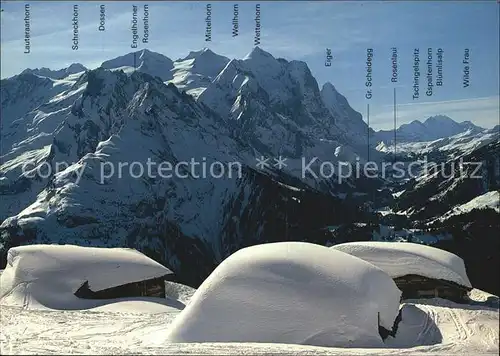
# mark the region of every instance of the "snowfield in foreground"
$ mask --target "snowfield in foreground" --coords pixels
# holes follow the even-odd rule
[[[430,278],[441,279],[451,281],[470,288],[472,287],[467,275],[464,262],[461,258],[453,254],[443,250],[421,244],[394,242],[363,241],[365,242],[352,242],[335,245],[330,248],[347,253],[362,259],[380,268],[394,278],[411,274],[415,274]]]
[[[0,354],[100,354],[104,355],[117,354],[149,354],[234,355],[283,354],[306,355],[446,355],[456,354],[481,355],[499,355],[499,317],[498,308],[486,307],[482,301],[475,305],[463,305],[440,299],[430,299],[425,301],[405,302],[402,307],[402,319],[395,338],[389,337],[384,348],[372,349],[348,348],[333,348],[297,345],[262,343],[170,343],[164,340],[170,325],[179,312],[174,310],[146,315],[139,307],[133,312],[98,312],[94,310],[76,311],[56,311],[28,310],[18,307],[1,306],[0,321]],[[477,299],[498,298],[477,290],[472,290]]]
[[[175,320],[167,336],[168,340],[176,342],[269,342],[307,345],[349,347],[382,347],[383,343],[379,331],[379,325],[388,330],[392,329],[399,311],[401,292],[393,281],[385,272],[358,258],[318,245],[301,242],[281,242],[254,246],[241,249],[222,262],[197,290],[190,303]]]
[[[394,282],[386,273],[369,263],[339,251],[321,246],[297,242],[261,245],[241,250],[221,264],[198,290],[172,282],[166,282],[166,298],[125,298],[101,301],[79,300],[70,292],[85,279],[102,287],[166,273],[167,269],[139,253],[128,249],[97,249],[68,246],[25,246],[11,249],[6,270],[0,272],[0,354],[147,354],[250,355],[263,354],[327,355],[377,355],[466,354],[470,355],[499,354],[499,320],[498,297],[475,289],[470,291],[470,304],[459,304],[443,299],[405,300],[401,306],[398,299],[401,291],[393,289]],[[377,323],[390,328],[399,307],[402,316],[395,334],[382,341],[378,334]],[[290,344],[290,342],[308,344],[335,346],[330,347]],[[219,342],[171,342],[210,340]],[[338,345],[355,347],[342,348]]]

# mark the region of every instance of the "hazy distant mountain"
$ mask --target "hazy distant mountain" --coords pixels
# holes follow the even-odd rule
[[[476,125],[469,121],[457,122],[445,115],[439,115],[430,117],[423,122],[415,120],[408,124],[401,125],[396,131],[396,142],[420,142],[431,141],[456,135],[462,133],[475,134],[484,131],[485,129]],[[376,133],[374,141],[378,142],[382,141],[387,144],[394,141],[394,130],[381,130]]]

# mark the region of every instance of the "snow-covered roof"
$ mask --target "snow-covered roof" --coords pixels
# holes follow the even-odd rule
[[[169,269],[149,258],[136,250],[123,248],[107,248],[85,247],[70,245],[29,245],[11,248],[8,252],[6,268],[0,277],[0,303],[11,305],[24,305],[25,301],[29,301],[32,305],[43,306],[55,309],[80,309],[85,302],[77,298],[74,294],[87,280],[91,289],[96,291],[143,280],[160,277],[172,273]]]
[[[365,242],[350,242],[332,246],[331,248],[340,251],[345,252],[369,262],[387,272],[391,277],[395,278],[407,275],[414,274],[430,278],[448,280],[467,287],[472,288],[466,272],[464,261],[459,257],[447,251],[425,245],[405,242],[389,242],[367,241]]]
[[[379,324],[390,330],[398,313],[401,293],[393,281],[385,272],[362,260],[341,252],[322,246],[301,242],[280,242],[249,247],[238,251],[223,261],[195,292],[189,304],[180,314],[168,330],[167,339],[174,342],[268,342],[325,346],[383,346],[378,328]]]

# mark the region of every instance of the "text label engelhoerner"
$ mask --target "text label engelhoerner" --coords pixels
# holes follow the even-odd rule
[[[132,5],[132,24],[131,28],[132,36],[132,41],[131,48],[137,48],[138,46],[138,41],[139,37],[138,32],[138,8],[136,5]]]

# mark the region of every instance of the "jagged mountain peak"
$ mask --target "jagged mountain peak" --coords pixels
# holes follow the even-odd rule
[[[440,123],[444,122],[453,123],[451,122],[456,123],[456,121],[455,121],[448,116],[447,115],[443,115],[439,114],[441,115],[436,115],[428,117],[425,121],[425,123],[429,124],[432,123]]]
[[[174,68],[171,70],[172,74],[172,79],[168,81],[195,98],[199,96],[212,81],[223,69],[230,60],[223,56],[216,54],[206,47],[198,51],[191,51],[186,57],[179,59],[174,62]]]
[[[176,62],[179,62],[193,59],[197,59],[201,57],[222,57],[206,47],[205,47],[200,50],[196,51],[190,51],[188,55],[186,57],[178,59]]]
[[[347,99],[341,94],[340,94],[332,83],[328,82],[323,84],[320,94],[322,101],[333,117],[333,123],[347,135],[350,143],[355,143],[359,145],[366,144],[368,129],[372,135],[374,132],[363,120],[362,115],[351,107]]]
[[[72,63],[68,68],[67,66],[67,70],[76,73],[87,70],[87,68],[80,63]]]
[[[212,79],[219,74],[219,73],[226,65],[230,60],[226,57],[217,54],[206,47],[198,51],[192,51],[184,58],[174,62],[175,71],[179,70],[182,71],[188,71],[208,77]]]
[[[270,53],[262,49],[258,46],[255,46],[250,53],[247,54],[243,59],[243,60],[252,59],[271,59],[275,60],[275,57]]]
[[[320,93],[323,100],[327,105],[332,102],[336,102],[346,100],[345,97],[340,94],[332,83],[328,82],[325,82],[321,88]]]
[[[162,54],[145,49],[138,51],[129,53],[104,62],[101,64],[101,68],[114,70],[121,69],[128,73],[137,70],[151,75],[160,77],[164,81],[172,80],[172,75],[171,71],[174,67],[174,64],[172,60]]]

